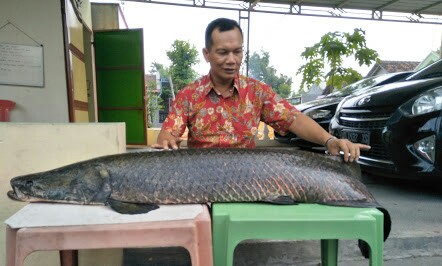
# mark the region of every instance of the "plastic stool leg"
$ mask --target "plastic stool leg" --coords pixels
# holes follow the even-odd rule
[[[225,229],[227,216],[223,216],[219,215],[217,220],[213,221],[212,232],[213,259],[214,266],[227,266],[227,256],[228,244],[227,246],[228,241],[226,231]]]
[[[78,250],[61,250],[59,251],[60,261],[60,265],[63,266],[78,266]]]
[[[15,229],[13,229],[8,226],[6,226],[6,266],[14,266],[15,264],[16,250],[16,238],[17,230]]]
[[[370,240],[365,241],[368,245],[370,250],[369,251],[370,256],[369,259],[370,263],[368,264],[371,266],[383,266],[383,261],[384,239],[384,226],[383,228],[384,220],[384,216],[382,215],[376,214],[372,216],[376,219],[375,232],[375,234],[371,236]]]
[[[231,266],[233,265],[234,253],[236,247],[238,243],[236,243],[236,240],[233,244],[232,242],[234,241],[229,241],[232,243],[228,243],[228,247],[226,257],[226,262],[225,266]]]
[[[322,239],[321,242],[321,265],[326,266],[337,266],[338,254],[338,240],[336,239]]]
[[[370,252],[369,265],[372,266],[383,266],[383,247],[384,243],[382,238],[377,240],[372,241],[374,242],[369,243]]]

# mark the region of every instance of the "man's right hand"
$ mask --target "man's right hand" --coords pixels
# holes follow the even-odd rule
[[[161,149],[175,149],[173,150],[179,149],[180,144],[183,140],[182,138],[178,138],[173,136],[170,132],[163,130],[161,130],[157,138],[157,142],[155,144],[151,145],[152,148]]]

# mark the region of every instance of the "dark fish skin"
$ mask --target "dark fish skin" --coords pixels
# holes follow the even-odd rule
[[[134,152],[100,157],[45,172],[13,178],[10,183],[14,191],[7,194],[13,198],[28,201],[44,201],[69,202],[79,204],[103,204],[112,201],[142,204],[174,204],[220,202],[270,202],[283,204],[298,203],[316,203],[328,205],[360,207],[375,207],[384,212],[384,231],[386,239],[390,231],[390,215],[376,200],[360,180],[360,169],[357,163],[345,163],[338,157],[296,150],[278,149],[181,149],[172,151],[166,150],[158,151]]]
[[[112,194],[111,198],[122,201],[155,203],[160,204],[171,204],[219,202],[258,201],[274,201],[280,196],[287,196],[296,202],[306,202],[345,206],[379,206],[363,184],[356,177],[360,176],[359,165],[342,163],[339,158],[328,156],[321,156],[317,154],[278,150],[222,149],[211,149],[184,150],[144,153],[136,153],[114,157],[109,166],[112,177],[121,177],[111,179]]]

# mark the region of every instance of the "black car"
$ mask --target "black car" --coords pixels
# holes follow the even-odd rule
[[[436,178],[442,181],[442,60],[440,60],[412,75],[404,81],[376,87],[361,95],[346,97],[338,106],[336,113],[331,122],[329,131],[335,136],[370,145],[371,149],[367,151],[361,151],[359,163],[364,171],[384,176],[415,179],[430,178]]]
[[[341,90],[337,90],[330,94],[329,94],[322,98],[296,105],[296,108],[300,111],[309,116],[325,129],[328,131],[330,121],[335,113],[338,103],[345,97],[351,94],[356,95],[362,93],[368,89],[378,85],[388,84],[394,82],[402,80],[409,76],[415,72],[399,72],[395,73],[390,73],[367,78],[361,80],[345,87]],[[304,140],[289,132],[287,135],[283,136],[275,132],[275,139],[283,143],[289,143],[302,148],[310,149],[316,147],[323,147],[321,146]]]

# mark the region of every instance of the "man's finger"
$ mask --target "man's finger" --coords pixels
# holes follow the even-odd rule
[[[177,150],[178,148],[177,142],[173,139],[169,141],[169,144],[172,149]]]
[[[356,161],[359,160],[360,154],[360,147],[358,146],[356,146],[355,151],[354,161],[355,159]]]
[[[360,144],[359,146],[361,150],[363,150],[367,151],[371,149],[371,146],[363,144]]]
[[[344,161],[347,162],[349,161],[350,153],[350,151],[346,142],[344,141],[342,141],[340,147],[344,154]]]
[[[163,146],[159,144],[155,143],[156,144],[153,144],[152,143],[151,148],[159,149],[163,149]]]
[[[165,149],[169,149],[169,141],[167,140],[163,140],[162,143],[162,148]]]

